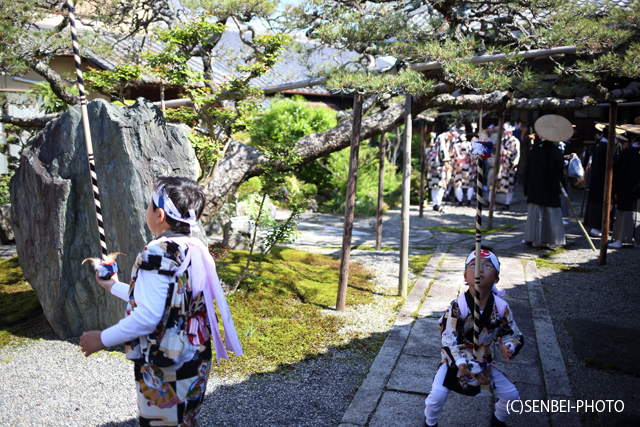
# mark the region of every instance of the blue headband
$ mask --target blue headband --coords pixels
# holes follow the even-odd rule
[[[197,227],[197,220],[194,209],[189,209],[189,218],[184,218],[180,213],[168,195],[163,185],[155,192],[154,192],[152,197],[156,206],[164,211],[167,216],[177,221],[189,224],[191,228]]]

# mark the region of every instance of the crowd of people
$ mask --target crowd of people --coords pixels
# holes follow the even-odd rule
[[[527,202],[527,221],[523,243],[535,246],[561,246],[565,244],[564,218],[569,215],[567,202],[562,194],[563,189],[570,191],[572,184],[567,180],[570,161],[579,161],[586,171],[579,181],[586,187],[587,200],[584,219],[584,224],[592,237],[600,237],[602,228],[608,130],[604,125],[596,124],[596,142],[591,150],[586,149],[578,156],[571,147],[569,140],[575,131],[569,121],[559,116],[553,117],[559,117],[558,126],[564,127],[562,139],[552,137],[544,138],[543,134],[550,135],[549,123],[540,120],[540,129],[536,128],[536,132],[525,136],[521,121],[505,122],[501,133],[495,125],[491,125],[469,139],[464,125],[452,127],[439,135],[431,134],[430,143],[425,152],[426,166],[433,210],[441,212],[447,199],[452,198],[458,206],[476,206],[472,202],[475,196],[476,157],[472,153],[472,143],[477,140],[490,141],[497,147],[498,137],[502,135],[499,153],[495,152],[484,162],[484,207],[488,207],[495,179],[496,192],[504,194],[501,210],[510,211],[516,184],[521,182]],[[631,134],[627,137],[623,135],[624,130],[617,128],[610,213],[612,237],[611,247],[620,248],[623,243],[633,243],[636,247],[640,246],[640,154],[640,135]],[[518,171],[523,137],[531,138],[524,170]]]
[[[640,219],[638,215],[640,206],[640,135],[636,135],[630,140],[621,133],[617,127],[616,132],[613,163],[612,202],[608,205],[610,217],[616,221],[610,221],[610,229],[613,233],[611,247],[621,248],[623,243],[633,243],[635,247],[640,247]],[[607,137],[609,132],[607,127],[598,126],[596,137],[597,142],[590,153],[585,154],[584,159],[587,166],[588,178],[587,203],[584,221],[586,227],[594,237],[601,237],[604,208],[604,194],[606,173],[607,151],[609,142]]]
[[[471,206],[475,193],[475,184],[476,163],[471,151],[472,143],[479,138],[474,135],[471,140],[467,140],[466,127],[463,125],[459,127],[453,127],[438,136],[432,134],[431,142],[426,151],[427,166],[431,191],[431,198],[434,211],[442,211],[443,203],[452,191],[458,206]],[[498,181],[497,192],[506,194],[506,202],[502,209],[509,210],[516,182],[520,157],[521,135],[521,122],[517,121],[513,126],[508,122],[503,125],[502,142],[500,157],[500,167],[496,177]],[[488,196],[484,199],[489,200],[495,173],[495,153],[484,162],[485,178],[484,189],[489,191]],[[487,129],[483,130],[481,140],[489,140],[496,144],[498,136],[498,130],[494,125],[490,125]]]

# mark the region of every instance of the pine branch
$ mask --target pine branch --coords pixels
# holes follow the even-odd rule
[[[316,161],[321,167],[329,172],[333,175],[335,176],[343,182],[347,183],[347,180],[342,177],[336,172],[331,169],[322,163],[320,159],[316,159]]]
[[[43,129],[48,122],[59,117],[61,113],[56,114],[50,114],[42,116],[27,118],[4,115],[0,116],[0,122],[14,125],[23,128],[34,128]]]

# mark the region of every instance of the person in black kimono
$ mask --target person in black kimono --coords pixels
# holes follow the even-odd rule
[[[552,245],[559,246],[566,244],[560,199],[561,192],[560,187],[564,169],[564,160],[563,153],[554,142],[543,140],[533,145],[523,176],[523,186],[524,194],[527,198],[528,212],[525,230],[524,243],[531,244],[536,247]]]
[[[617,211],[614,224],[613,235],[614,242],[609,244],[610,247],[621,248],[623,243],[634,243],[635,247],[640,247],[640,215],[638,215],[638,201],[640,198],[640,142],[635,142],[632,146],[623,150],[614,164],[614,170],[612,192],[615,196],[617,205]]]
[[[588,190],[587,203],[587,207],[584,220],[585,228],[589,230],[591,235],[595,237],[600,237],[603,218],[603,209],[607,151],[608,143],[606,136],[608,133],[608,128],[604,128],[603,135],[605,134],[591,151],[591,161]],[[618,156],[617,154],[614,158],[614,163]]]

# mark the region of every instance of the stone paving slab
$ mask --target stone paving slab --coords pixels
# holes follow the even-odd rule
[[[448,271],[457,273],[462,275],[464,268],[464,263],[465,259],[463,257],[453,256],[448,254],[441,266],[440,271]]]
[[[408,340],[407,341],[403,350],[403,354],[430,357],[436,357],[440,359],[441,344],[438,340],[433,340],[433,336],[439,334],[439,326],[437,318],[422,317],[417,319],[413,326]]]
[[[573,411],[564,413],[559,411],[557,412],[551,412],[548,414],[552,426],[573,427],[581,427],[580,417],[577,412]],[[562,395],[547,394],[547,399],[550,401],[554,401],[567,400],[569,397]],[[575,408],[575,400],[569,399],[572,403],[570,404]],[[603,426],[612,427],[612,424],[608,424],[600,424]],[[625,426],[630,426],[633,424],[622,424]]]
[[[429,297],[436,298],[448,299],[450,301],[454,299],[459,295],[459,291],[461,284],[462,280],[452,281],[448,281],[444,282],[436,279],[429,290]]]
[[[525,338],[525,346],[530,343],[535,344],[535,331],[531,309],[527,300],[515,298],[511,298],[509,292],[504,300],[508,303],[511,310],[514,314],[514,318],[518,327],[524,336]]]
[[[414,285],[411,291],[407,297],[403,306],[398,315],[399,316],[409,316],[411,315],[420,308],[420,304],[431,283],[432,278],[445,255],[447,250],[446,246],[439,245],[429,260],[429,261],[423,272]]]
[[[506,291],[506,297],[511,298],[528,299],[528,292],[525,277],[523,271],[523,265],[520,259],[502,256],[499,252],[498,254],[501,264],[500,280],[497,285],[497,287]]]
[[[342,419],[342,423],[349,423],[361,426],[365,426],[374,410],[375,411],[386,384],[408,337],[412,326],[413,319],[404,317],[397,319],[392,329],[389,333],[384,343],[375,359],[365,380],[358,390]]]
[[[455,298],[443,298],[427,297],[423,303],[418,313],[419,316],[424,317],[433,317],[438,318],[442,316],[447,310],[451,302]]]
[[[379,404],[379,408],[373,416],[368,427],[422,427],[424,423],[423,413],[425,396],[423,395],[395,392],[386,390]]]
[[[414,355],[403,352],[398,360],[394,369],[386,386],[386,390],[391,390],[400,391],[408,393],[415,393],[424,394],[423,399],[428,394],[435,373],[440,363],[441,359],[438,353],[431,353],[430,357]]]
[[[564,361],[557,340],[540,281],[536,271],[535,262],[529,260],[525,262],[525,271],[530,298],[530,302],[532,309],[532,316],[536,333],[536,338],[546,386],[548,390],[553,390],[553,393],[562,396],[571,397],[572,393]]]
[[[523,409],[522,413],[513,413],[507,421],[509,427],[549,427],[550,425],[549,414],[542,411],[525,411],[526,405]],[[532,401],[540,401],[546,398],[546,393],[543,384],[535,385],[513,381],[518,390],[521,402]],[[519,404],[515,404],[510,407],[517,410],[521,409]],[[563,424],[559,424],[558,426],[563,426]]]
[[[473,396],[475,397],[465,396],[454,392],[450,392],[438,421],[438,427],[452,427],[471,426],[475,425],[480,426],[488,426],[493,412],[493,396]],[[424,412],[424,404],[421,411]]]

